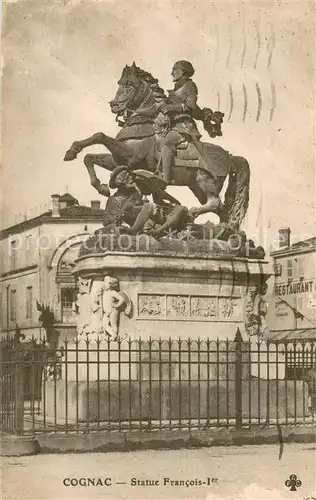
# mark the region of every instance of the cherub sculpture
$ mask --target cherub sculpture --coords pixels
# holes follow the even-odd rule
[[[103,287],[102,302],[102,311],[103,315],[102,320],[102,329],[104,333],[114,340],[118,340],[120,314],[127,304],[127,300],[119,291],[119,283],[118,279],[114,277],[106,276],[104,279]]]

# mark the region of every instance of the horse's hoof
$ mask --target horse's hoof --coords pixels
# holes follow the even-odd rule
[[[191,219],[192,217],[192,221],[193,220],[199,216],[199,212],[197,208],[192,208],[188,210],[188,214]]]
[[[72,149],[69,149],[66,153],[64,159],[64,161],[71,161],[77,158],[77,152]]]
[[[98,192],[106,197],[110,197],[111,193],[108,185],[106,184],[101,183],[98,187],[94,186],[98,191]]]

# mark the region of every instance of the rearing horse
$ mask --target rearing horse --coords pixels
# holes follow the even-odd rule
[[[155,172],[159,163],[159,140],[155,134],[154,123],[155,113],[141,114],[143,109],[157,109],[157,104],[162,103],[166,98],[163,89],[159,86],[158,81],[151,74],[140,69],[133,62],[133,66],[125,66],[118,82],[119,87],[115,97],[110,103],[112,113],[116,114],[116,120],[122,128],[115,139],[108,136],[101,132],[81,141],[75,141],[65,155],[65,161],[73,160],[86,147],[98,144],[104,145],[112,154],[87,154],[84,159],[90,178],[91,183],[101,194],[106,194],[106,186],[100,184],[95,172],[95,164],[111,171],[118,165],[131,165],[136,168],[140,168]],[[248,207],[250,174],[249,164],[245,158],[232,155],[221,147],[207,143],[200,143],[204,153],[212,167],[212,175],[192,142],[186,148],[178,150],[173,169],[174,186],[187,186],[193,193],[202,205],[189,209],[194,218],[201,214],[211,212],[218,214],[221,222],[225,222],[239,229],[241,223],[244,218]],[[219,195],[228,174],[229,180],[223,205]]]

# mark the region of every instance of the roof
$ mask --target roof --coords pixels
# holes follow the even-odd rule
[[[89,217],[93,216],[97,217],[101,217],[105,214],[103,209],[97,209],[86,206],[77,205],[73,205],[66,208],[60,210],[60,216],[64,218],[83,217]]]
[[[284,330],[278,331],[271,331],[266,335],[265,340],[269,340],[273,341],[280,340],[284,341],[297,340],[316,340],[316,328],[311,328],[309,329]]]
[[[316,237],[312,237],[312,238],[292,244],[290,248],[300,248],[305,247],[316,246]]]
[[[272,252],[271,251],[271,256],[279,256],[283,255],[294,254],[303,252],[316,250],[316,237],[311,237],[311,238],[301,241],[294,243],[289,247],[287,247],[281,248]]]
[[[62,209],[60,209],[60,217],[52,217],[52,212],[48,211],[41,214],[34,218],[26,220],[14,225],[7,228],[2,231],[1,230],[0,239],[4,238],[11,234],[14,234],[19,232],[39,225],[44,222],[56,223],[68,221],[67,222],[82,220],[93,220],[102,222],[104,210],[81,205],[72,205]]]
[[[64,194],[60,196],[59,200],[61,201],[72,202],[76,202],[74,203],[79,204],[78,200],[71,195],[71,194],[67,192],[67,193]]]

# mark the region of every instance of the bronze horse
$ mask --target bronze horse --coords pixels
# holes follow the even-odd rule
[[[141,109],[157,109],[157,104],[162,103],[167,99],[157,80],[149,73],[142,70],[134,64],[125,67],[118,83],[119,87],[115,97],[110,103],[111,110],[116,116],[116,120],[122,128],[115,139],[108,136],[101,132],[81,141],[75,141],[65,155],[65,161],[73,160],[86,147],[102,143],[112,154],[87,154],[84,159],[90,178],[91,183],[101,194],[109,195],[108,186],[101,184],[95,173],[95,164],[111,171],[118,165],[127,165],[155,172],[159,163],[159,140],[155,134],[154,123],[155,116],[142,115]],[[221,222],[225,222],[238,229],[248,209],[250,173],[249,164],[245,158],[232,155],[219,146],[207,143],[200,143],[205,156],[212,165],[212,175],[204,162],[193,143],[189,143],[186,149],[178,150],[173,172],[174,186],[188,186],[199,201],[201,205],[190,209],[190,213],[194,217],[204,213],[212,212],[218,214]],[[227,175],[230,175],[223,205],[219,196]]]

